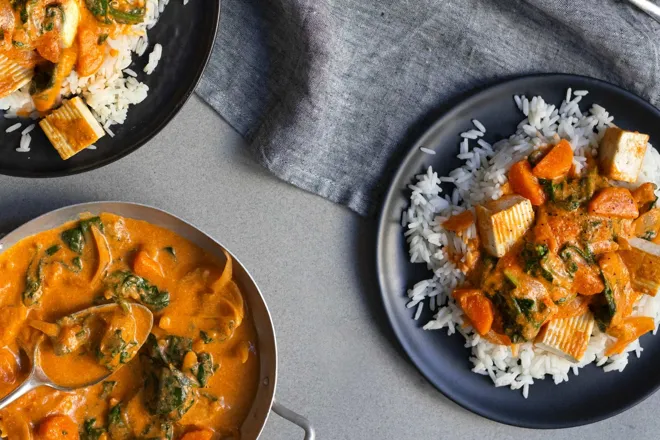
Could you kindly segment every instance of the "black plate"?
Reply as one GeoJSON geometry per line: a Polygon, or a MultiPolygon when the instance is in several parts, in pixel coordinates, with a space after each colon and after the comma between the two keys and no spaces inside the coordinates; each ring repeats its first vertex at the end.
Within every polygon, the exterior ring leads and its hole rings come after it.
{"type": "Polygon", "coordinates": [[[38,126],[32,133],[31,152],[18,154],[15,150],[19,145],[22,129],[32,122],[28,120],[21,120],[23,127],[17,131],[7,134],[6,129],[17,121],[4,119],[0,110],[0,174],[25,177],[52,177],[76,174],[104,166],[131,153],[155,136],[179,111],[193,92],[203,72],[209,58],[216,35],[220,13],[220,0],[191,0],[185,7],[181,0],[170,0],[157,25],[148,32],[150,45],[145,54],[139,58],[134,54],[132,68],[138,75],[138,79],[149,87],[149,95],[145,101],[129,108],[127,120],[123,125],[115,125],[111,127],[116,136],[112,138],[107,135],[96,143],[97,150],[86,150],[66,161],[62,160],[38,126]],[[143,69],[155,42],[163,46],[162,57],[157,68],[152,75],[143,74],[143,69]]]}
{"type": "Polygon", "coordinates": [[[577,377],[570,374],[570,382],[555,386],[551,379],[536,382],[530,389],[529,399],[524,399],[520,391],[513,391],[506,387],[495,388],[489,378],[471,372],[470,354],[461,335],[447,336],[446,330],[425,331],[420,328],[433,315],[427,310],[417,322],[412,319],[415,309],[406,309],[406,290],[419,281],[430,276],[424,264],[410,264],[401,224],[401,211],[409,206],[409,193],[405,186],[430,165],[442,176],[462,164],[456,157],[460,140],[459,134],[472,128],[471,119],[479,119],[489,129],[484,139],[491,143],[513,133],[523,117],[513,102],[513,94],[541,95],[550,103],[560,104],[568,87],[591,91],[581,104],[582,110],[594,103],[600,104],[613,114],[618,125],[650,134],[652,143],[660,144],[660,111],[640,98],[611,84],[590,78],[567,75],[539,75],[514,79],[478,92],[442,116],[415,145],[403,161],[387,194],[380,218],[377,245],[378,276],[385,308],[392,326],[400,342],[412,361],[429,381],[446,396],[465,408],[490,419],[511,425],[533,428],[565,428],[596,422],[624,411],[652,394],[660,385],[660,336],[643,336],[641,342],[644,349],[640,360],[631,355],[629,364],[623,373],[606,373],[592,365],[582,369],[577,377]],[[433,156],[420,152],[420,145],[433,150],[437,154],[433,156]]]}

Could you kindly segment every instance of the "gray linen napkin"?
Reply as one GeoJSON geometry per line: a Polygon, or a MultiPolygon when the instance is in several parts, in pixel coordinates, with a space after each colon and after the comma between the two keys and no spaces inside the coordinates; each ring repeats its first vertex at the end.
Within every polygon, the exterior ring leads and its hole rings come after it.
{"type": "Polygon", "coordinates": [[[197,91],[223,118],[248,139],[259,161],[280,178],[364,214],[370,213],[388,183],[397,162],[423,128],[429,126],[428,115],[454,97],[482,84],[515,75],[543,72],[579,73],[608,80],[635,92],[656,105],[660,99],[659,66],[660,25],[624,0],[224,0],[221,25],[212,59],[197,91]]]}

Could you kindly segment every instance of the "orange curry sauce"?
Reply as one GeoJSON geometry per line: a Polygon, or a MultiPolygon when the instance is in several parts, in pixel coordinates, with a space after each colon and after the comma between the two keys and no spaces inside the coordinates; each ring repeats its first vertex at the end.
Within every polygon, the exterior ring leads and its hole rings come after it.
{"type": "MultiPolygon", "coordinates": [[[[61,318],[96,304],[140,302],[154,311],[154,326],[150,338],[137,355],[103,383],[72,393],[65,393],[42,387],[29,393],[0,412],[0,434],[12,440],[101,439],[238,439],[240,428],[250,409],[258,386],[259,364],[255,326],[237,285],[231,279],[231,260],[226,264],[174,233],[148,223],[106,214],[25,238],[0,256],[0,396],[5,396],[25,378],[30,366],[20,348],[29,353],[44,334],[29,324],[37,322],[57,323],[61,318]]],[[[59,365],[67,367],[57,375],[83,376],[84,362],[79,365],[68,361],[53,365],[57,358],[50,356],[47,370],[56,371],[59,365]]]]}

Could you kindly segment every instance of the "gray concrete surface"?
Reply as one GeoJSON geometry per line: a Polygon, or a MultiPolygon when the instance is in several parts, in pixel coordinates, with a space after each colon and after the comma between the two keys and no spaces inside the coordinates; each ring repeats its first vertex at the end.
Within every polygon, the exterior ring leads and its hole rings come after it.
{"type": "MultiPolygon", "coordinates": [[[[0,177],[0,230],[6,231],[44,212],[80,201],[119,200],[140,202],[163,208],[201,227],[233,250],[248,267],[263,290],[274,319],[279,341],[280,371],[277,398],[287,406],[306,415],[316,424],[319,439],[388,439],[479,439],[554,439],[656,439],[660,430],[660,393],[616,418],[583,428],[558,431],[532,431],[505,426],[480,418],[453,404],[427,383],[397,348],[381,309],[373,266],[374,221],[362,219],[345,209],[277,180],[252,161],[241,138],[196,96],[188,103],[172,123],[149,144],[123,160],[87,174],[52,180],[28,180],[0,177]]],[[[265,440],[303,439],[301,431],[273,414],[261,438],[265,440]]]]}

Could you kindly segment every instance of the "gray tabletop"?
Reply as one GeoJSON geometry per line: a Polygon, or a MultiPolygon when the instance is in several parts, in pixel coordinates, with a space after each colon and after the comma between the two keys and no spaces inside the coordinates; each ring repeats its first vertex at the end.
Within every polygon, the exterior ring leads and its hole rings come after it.
{"type": "MultiPolygon", "coordinates": [[[[656,438],[660,429],[660,393],[622,415],[591,426],[557,432],[524,430],[488,421],[456,406],[428,384],[398,348],[382,310],[374,272],[373,243],[376,222],[361,218],[346,209],[278,181],[252,161],[241,138],[208,107],[195,96],[169,126],[150,143],[128,157],[102,169],[76,176],[51,180],[30,180],[0,177],[0,231],[6,231],[44,212],[73,203],[100,200],[136,201],[159,207],[190,221],[223,242],[238,255],[260,284],[272,313],[278,337],[280,369],[277,398],[282,403],[306,415],[317,427],[319,439],[527,439],[639,439],[656,438]]],[[[268,440],[288,440],[302,438],[301,431],[273,414],[261,438],[268,440]]],[[[603,399],[618,398],[603,389],[603,399]]]]}

